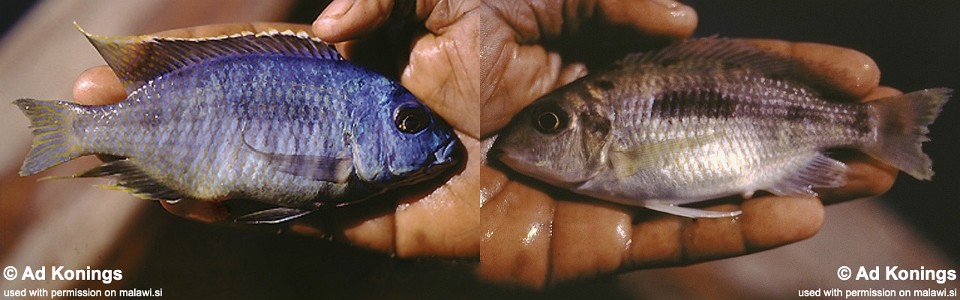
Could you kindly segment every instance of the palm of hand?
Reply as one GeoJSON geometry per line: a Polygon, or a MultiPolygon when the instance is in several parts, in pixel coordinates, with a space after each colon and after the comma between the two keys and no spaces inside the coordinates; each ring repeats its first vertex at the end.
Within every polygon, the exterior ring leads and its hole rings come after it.
{"type": "MultiPolygon", "coordinates": [[[[477,237],[479,222],[476,202],[478,190],[475,179],[479,167],[477,139],[470,136],[463,121],[468,119],[450,117],[465,114],[470,108],[457,101],[439,102],[448,99],[449,93],[460,93],[457,86],[436,86],[434,82],[420,80],[424,78],[442,78],[453,76],[451,68],[441,69],[418,68],[416,72],[404,71],[402,78],[406,86],[418,95],[429,95],[421,99],[445,118],[461,133],[460,137],[468,153],[466,167],[442,185],[431,191],[420,190],[401,194],[396,206],[374,199],[353,207],[348,207],[336,214],[310,216],[280,225],[284,229],[296,233],[337,239],[363,247],[404,257],[427,256],[454,257],[478,257],[479,241],[477,237]],[[436,95],[422,93],[423,89],[446,91],[436,95]],[[411,77],[408,73],[421,74],[411,77]]],[[[74,88],[74,97],[77,102],[85,104],[102,104],[120,101],[126,96],[115,76],[109,68],[102,66],[90,69],[80,76],[74,88]]],[[[194,201],[182,201],[175,204],[162,203],[165,209],[180,216],[206,222],[229,223],[242,212],[244,203],[240,201],[217,203],[194,201]]],[[[243,31],[259,32],[272,29],[310,32],[309,26],[277,23],[252,23],[203,26],[162,32],[158,36],[193,37],[215,36],[243,31]]],[[[445,47],[441,37],[435,35],[436,44],[426,43],[426,37],[420,39],[411,57],[419,53],[434,53],[434,49],[445,47]]],[[[350,59],[350,45],[337,45],[345,57],[350,59]]],[[[419,67],[412,62],[406,69],[419,67]]]]}
{"type": "MultiPolygon", "coordinates": [[[[594,9],[604,10],[605,1],[572,15],[552,14],[540,8],[516,8],[514,2],[462,1],[459,6],[418,7],[412,17],[425,25],[426,31],[412,36],[407,59],[399,68],[400,81],[457,129],[468,153],[464,169],[433,191],[407,195],[396,206],[346,213],[347,217],[321,221],[306,219],[287,224],[291,231],[307,234],[333,236],[355,244],[404,257],[430,256],[479,258],[477,272],[482,279],[514,285],[538,287],[603,272],[653,266],[677,265],[753,252],[801,240],[815,233],[823,219],[822,203],[813,198],[760,197],[738,204],[744,214],[739,219],[691,220],[657,214],[641,209],[602,203],[545,186],[483,161],[491,136],[519,110],[539,96],[586,73],[585,65],[568,62],[556,49],[542,46],[541,42],[564,37],[564,32],[576,32],[576,24],[592,21],[594,9]]],[[[889,89],[877,89],[878,73],[869,58],[853,51],[818,45],[757,41],[763,47],[825,65],[838,66],[822,73],[838,92],[853,99],[870,99],[897,92],[889,89]]],[[[604,11],[604,22],[635,29],[629,33],[661,39],[688,37],[695,25],[695,15],[677,19],[687,8],[642,2],[628,9],[604,11]]],[[[825,199],[839,200],[881,193],[891,185],[895,170],[859,155],[846,159],[852,168],[848,188],[823,192],[825,199]]],[[[109,71],[102,68],[89,71],[78,80],[75,100],[87,104],[124,98],[118,83],[110,82],[109,71]]],[[[312,28],[326,41],[339,42],[369,35],[363,28],[375,27],[384,20],[369,20],[341,25],[320,20],[312,28]]],[[[244,29],[254,31],[265,28],[307,28],[286,24],[243,24],[199,28],[165,33],[178,36],[207,36],[244,29]]],[[[197,205],[165,205],[171,212],[194,219],[217,221],[225,219],[221,208],[201,203],[197,205]]],[[[337,45],[347,57],[365,50],[363,42],[337,45]]],[[[349,11],[341,18],[352,17],[349,11]]]]}
{"type": "MultiPolygon", "coordinates": [[[[482,241],[480,245],[481,262],[477,271],[483,279],[513,285],[541,287],[595,274],[646,267],[677,265],[745,254],[795,242],[811,236],[819,229],[823,218],[823,208],[819,199],[769,196],[750,199],[738,204],[723,204],[722,210],[741,209],[744,213],[740,218],[692,220],[655,213],[642,209],[600,202],[553,188],[524,177],[505,168],[484,163],[480,171],[482,241]]],[[[491,10],[496,21],[485,45],[497,45],[480,54],[485,92],[480,99],[484,100],[482,136],[489,136],[504,125],[518,111],[541,95],[586,73],[584,64],[568,62],[563,49],[545,47],[549,39],[564,38],[562,31],[576,32],[577,28],[560,28],[561,24],[583,24],[590,20],[556,16],[535,8],[512,8],[510,2],[493,2],[491,10]],[[522,20],[540,20],[535,24],[525,24],[522,20]]],[[[877,89],[878,73],[870,58],[851,50],[812,44],[792,44],[774,41],[751,41],[772,51],[810,61],[816,74],[828,77],[825,88],[852,99],[870,99],[898,93],[891,89],[877,89]]],[[[601,38],[625,40],[644,36],[653,41],[664,38],[684,38],[692,32],[696,22],[674,17],[685,13],[684,7],[672,6],[662,7],[647,3],[638,3],[634,9],[624,8],[622,12],[603,11],[607,25],[632,27],[634,36],[605,36],[601,38]]],[[[822,191],[825,200],[834,201],[882,193],[891,185],[896,171],[863,155],[853,155],[845,160],[851,167],[850,184],[843,189],[822,191]]],[[[492,138],[485,141],[484,152],[490,146],[492,138]]],[[[602,0],[594,9],[604,10],[602,0]]]]}

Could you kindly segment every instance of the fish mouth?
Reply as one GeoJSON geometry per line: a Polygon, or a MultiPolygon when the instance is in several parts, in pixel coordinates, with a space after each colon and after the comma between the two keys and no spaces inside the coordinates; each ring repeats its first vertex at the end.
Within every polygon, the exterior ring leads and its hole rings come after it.
{"type": "Polygon", "coordinates": [[[531,178],[559,187],[571,189],[578,187],[582,185],[595,175],[593,175],[580,179],[569,181],[556,177],[557,173],[553,172],[545,172],[539,164],[534,164],[524,160],[523,157],[524,153],[519,153],[515,150],[509,151],[494,144],[486,154],[486,159],[487,163],[495,161],[520,175],[531,178]]]}
{"type": "Polygon", "coordinates": [[[445,171],[459,162],[462,155],[463,148],[457,137],[451,137],[442,143],[428,158],[424,168],[422,168],[420,172],[414,176],[420,180],[431,177],[437,174],[445,171]]]}
{"type": "Polygon", "coordinates": [[[486,159],[488,163],[494,162],[492,163],[500,164],[516,171],[523,173],[528,170],[523,161],[516,157],[516,153],[508,152],[507,150],[494,146],[486,152],[486,159]]]}
{"type": "Polygon", "coordinates": [[[498,147],[494,146],[487,151],[487,152],[485,156],[487,161],[492,161],[490,160],[499,161],[503,162],[502,161],[507,155],[506,151],[498,147]]]}
{"type": "Polygon", "coordinates": [[[463,149],[458,139],[453,137],[444,142],[427,157],[421,168],[406,174],[400,176],[405,178],[396,183],[399,185],[405,185],[414,184],[426,180],[433,177],[437,174],[444,172],[459,162],[463,149]]]}
{"type": "Polygon", "coordinates": [[[460,160],[458,159],[461,148],[459,141],[455,136],[451,136],[438,147],[427,159],[427,168],[434,168],[440,166],[447,165],[455,163],[460,160]]]}

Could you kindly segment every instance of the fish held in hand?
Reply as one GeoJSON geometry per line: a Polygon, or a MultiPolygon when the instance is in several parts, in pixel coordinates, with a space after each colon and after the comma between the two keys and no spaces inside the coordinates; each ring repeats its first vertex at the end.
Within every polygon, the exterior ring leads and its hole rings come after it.
{"type": "Polygon", "coordinates": [[[802,62],[768,53],[739,41],[714,38],[686,40],[654,52],[630,55],[607,70],[592,73],[540,98],[520,112],[499,135],[491,150],[491,155],[518,172],[577,193],[600,199],[647,208],[690,218],[732,217],[741,213],[709,211],[679,205],[734,195],[749,196],[760,189],[776,195],[817,196],[813,189],[845,186],[847,165],[824,154],[832,148],[848,148],[858,150],[895,167],[918,179],[929,180],[933,175],[931,160],[921,151],[921,143],[927,141],[928,125],[935,120],[953,90],[945,88],[934,88],[859,104],[828,101],[805,80],[802,62]]]}
{"type": "Polygon", "coordinates": [[[102,154],[123,157],[71,177],[113,176],[117,180],[109,187],[128,191],[140,198],[173,202],[184,198],[211,201],[240,198],[255,200],[278,206],[240,218],[248,223],[277,223],[296,218],[324,206],[338,206],[371,198],[387,190],[428,180],[460,161],[461,144],[450,126],[401,85],[381,75],[342,59],[333,47],[302,32],[244,32],[228,36],[204,38],[170,38],[150,36],[108,37],[89,34],[82,31],[118,76],[128,93],[127,99],[112,105],[85,106],[68,102],[21,99],[14,102],[30,120],[35,139],[19,175],[31,175],[83,155],[102,154]]]}

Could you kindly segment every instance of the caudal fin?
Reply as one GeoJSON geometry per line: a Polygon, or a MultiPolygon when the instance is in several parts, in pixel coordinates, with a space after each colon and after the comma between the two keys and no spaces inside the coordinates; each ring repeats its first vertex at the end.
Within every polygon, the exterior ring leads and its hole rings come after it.
{"type": "Polygon", "coordinates": [[[19,99],[14,102],[30,120],[32,129],[35,136],[31,149],[24,162],[19,173],[22,176],[32,175],[77,157],[83,154],[80,146],[74,142],[71,121],[75,118],[78,105],[63,101],[43,101],[31,99],[19,99]]]}
{"type": "Polygon", "coordinates": [[[930,180],[934,174],[931,159],[921,150],[921,144],[929,139],[926,135],[929,131],[927,127],[937,118],[943,106],[950,98],[953,89],[945,88],[933,88],[873,101],[869,104],[878,114],[877,142],[866,146],[864,151],[873,156],[892,165],[917,179],[930,180]]]}

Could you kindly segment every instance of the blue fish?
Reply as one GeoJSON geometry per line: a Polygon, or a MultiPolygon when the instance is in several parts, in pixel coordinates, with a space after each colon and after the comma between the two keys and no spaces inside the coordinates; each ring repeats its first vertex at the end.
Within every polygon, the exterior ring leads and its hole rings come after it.
{"type": "Polygon", "coordinates": [[[112,105],[90,106],[63,101],[18,100],[14,102],[30,120],[35,139],[19,175],[31,175],[86,154],[102,154],[123,157],[70,177],[113,177],[116,181],[108,187],[128,191],[140,198],[173,202],[182,199],[213,201],[242,198],[271,204],[276,207],[242,216],[240,220],[251,223],[279,223],[303,216],[321,207],[338,206],[365,200],[389,190],[434,178],[460,161],[462,147],[452,128],[399,83],[343,59],[331,46],[302,32],[244,32],[228,36],[205,38],[170,38],[150,36],[108,37],[93,35],[81,30],[119,77],[129,96],[123,101],[112,105]]]}

